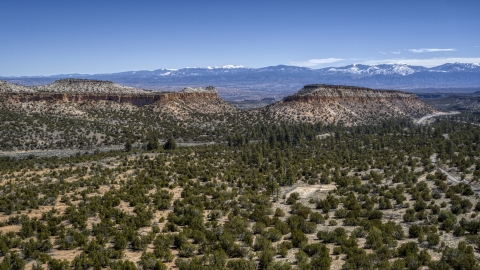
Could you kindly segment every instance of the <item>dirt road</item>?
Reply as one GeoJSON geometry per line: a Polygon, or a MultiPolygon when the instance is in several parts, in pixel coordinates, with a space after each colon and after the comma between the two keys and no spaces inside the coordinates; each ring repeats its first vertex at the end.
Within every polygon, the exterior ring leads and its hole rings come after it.
{"type": "Polygon", "coordinates": [[[461,112],[456,111],[453,111],[449,112],[441,112],[433,114],[427,115],[415,121],[416,124],[422,124],[428,119],[435,117],[441,116],[452,115],[458,114],[461,112]]]}
{"type": "MultiPolygon", "coordinates": [[[[469,184],[468,182],[457,178],[445,170],[441,168],[437,165],[437,155],[435,152],[434,154],[430,156],[431,163],[434,165],[435,165],[436,169],[440,171],[446,175],[448,181],[454,182],[458,184],[461,183],[469,184]]],[[[477,189],[472,186],[472,190],[473,189],[475,193],[480,194],[480,190],[477,189]]]]}

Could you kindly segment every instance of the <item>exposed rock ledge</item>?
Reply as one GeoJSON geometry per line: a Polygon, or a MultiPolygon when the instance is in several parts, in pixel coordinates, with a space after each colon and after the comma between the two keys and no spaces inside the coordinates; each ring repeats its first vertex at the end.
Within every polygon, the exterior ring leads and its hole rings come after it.
{"type": "Polygon", "coordinates": [[[101,101],[112,101],[121,103],[126,102],[138,106],[142,106],[152,104],[158,102],[167,102],[175,100],[190,101],[194,101],[200,99],[218,99],[218,95],[215,93],[192,93],[170,92],[152,92],[149,94],[93,94],[47,93],[8,93],[8,99],[22,103],[34,101],[49,101],[72,102],[101,101]]]}

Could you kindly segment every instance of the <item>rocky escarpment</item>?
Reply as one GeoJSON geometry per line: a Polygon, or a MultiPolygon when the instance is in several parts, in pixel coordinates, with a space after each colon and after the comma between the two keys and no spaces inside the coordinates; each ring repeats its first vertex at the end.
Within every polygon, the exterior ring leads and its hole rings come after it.
{"type": "Polygon", "coordinates": [[[40,101],[57,102],[68,102],[109,101],[123,103],[128,103],[138,106],[150,105],[158,102],[163,103],[174,101],[185,101],[194,102],[197,100],[214,100],[219,99],[217,91],[214,87],[209,86],[205,89],[201,88],[186,88],[179,92],[162,92],[148,91],[130,87],[122,86],[109,81],[88,80],[80,79],[63,79],[50,84],[42,86],[22,86],[9,83],[4,81],[0,81],[0,94],[13,101],[22,102],[22,103],[40,101]]]}
{"type": "Polygon", "coordinates": [[[164,93],[159,101],[155,103],[151,106],[153,110],[159,113],[162,113],[173,116],[180,119],[185,119],[189,118],[193,115],[210,114],[214,114],[233,113],[238,111],[238,109],[222,99],[218,97],[218,93],[214,87],[209,86],[205,89],[199,88],[190,88],[188,87],[179,92],[164,93]]]}
{"type": "Polygon", "coordinates": [[[121,109],[122,104],[137,107],[150,106],[155,110],[170,114],[174,117],[178,114],[183,118],[192,113],[220,113],[237,111],[234,107],[218,97],[218,93],[214,87],[210,86],[205,89],[199,88],[186,88],[179,92],[163,92],[149,91],[118,85],[112,82],[106,81],[75,79],[62,79],[48,85],[40,86],[20,86],[5,82],[0,83],[0,107],[10,109],[21,109],[27,111],[37,112],[47,111],[51,108],[56,107],[55,113],[59,113],[58,108],[63,108],[59,112],[80,111],[87,110],[92,107],[99,108],[104,107],[121,109]],[[101,103],[106,105],[98,105],[101,103]]]}
{"type": "Polygon", "coordinates": [[[275,119],[298,122],[303,121],[308,122],[339,123],[343,123],[347,125],[374,123],[391,118],[414,118],[435,112],[434,108],[424,103],[414,94],[400,91],[378,90],[357,87],[332,85],[312,84],[314,85],[307,85],[294,95],[286,97],[283,101],[273,104],[262,109],[264,113],[275,119]]]}
{"type": "Polygon", "coordinates": [[[166,103],[174,101],[183,101],[194,102],[197,100],[214,100],[219,99],[217,94],[209,93],[193,93],[171,92],[149,92],[142,94],[104,94],[100,93],[96,94],[58,93],[38,93],[12,93],[4,94],[5,98],[14,101],[22,103],[35,102],[41,101],[54,102],[74,103],[87,102],[110,101],[120,103],[128,103],[137,106],[143,106],[158,103],[166,103]]]}

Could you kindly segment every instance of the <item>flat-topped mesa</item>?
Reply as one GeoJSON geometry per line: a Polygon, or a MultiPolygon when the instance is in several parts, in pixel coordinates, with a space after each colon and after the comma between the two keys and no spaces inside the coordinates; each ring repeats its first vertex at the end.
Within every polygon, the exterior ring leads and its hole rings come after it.
{"type": "Polygon", "coordinates": [[[68,78],[70,79],[62,79],[58,80],[51,84],[40,86],[33,87],[36,91],[40,92],[63,93],[88,94],[148,94],[151,92],[127,86],[122,86],[109,81],[82,79],[68,78]]]}
{"type": "Polygon", "coordinates": [[[383,99],[399,99],[403,100],[418,99],[416,95],[412,93],[392,90],[377,90],[363,87],[359,87],[338,85],[310,84],[311,85],[306,85],[294,95],[286,97],[284,101],[301,101],[305,102],[324,101],[335,100],[339,99],[346,100],[361,100],[368,99],[372,100],[383,99]]]}
{"type": "Polygon", "coordinates": [[[0,96],[2,100],[6,98],[14,102],[18,102],[22,103],[43,101],[52,102],[69,102],[73,103],[86,102],[110,101],[120,103],[128,103],[138,106],[143,106],[158,103],[159,105],[174,102],[188,103],[191,104],[199,102],[200,103],[217,102],[221,101],[214,86],[209,86],[205,88],[187,88],[178,92],[160,92],[143,90],[136,88],[118,85],[113,82],[109,81],[78,79],[62,79],[48,85],[38,86],[23,86],[17,85],[4,81],[0,81],[0,96]]]}
{"type": "Polygon", "coordinates": [[[407,92],[369,89],[369,88],[335,85],[312,84],[304,86],[298,93],[287,97],[282,101],[275,103],[264,108],[263,112],[267,115],[279,120],[298,122],[305,122],[342,123],[346,125],[371,124],[392,118],[415,118],[434,113],[435,109],[422,102],[415,94],[407,92]]]}

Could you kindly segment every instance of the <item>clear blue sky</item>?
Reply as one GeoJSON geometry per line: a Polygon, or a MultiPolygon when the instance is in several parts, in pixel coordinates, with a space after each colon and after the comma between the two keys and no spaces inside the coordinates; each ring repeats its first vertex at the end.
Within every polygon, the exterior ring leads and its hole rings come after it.
{"type": "Polygon", "coordinates": [[[402,62],[419,65],[433,66],[447,62],[480,62],[480,0],[371,1],[367,0],[337,1],[245,1],[161,1],[51,0],[45,1],[5,0],[0,2],[0,76],[47,75],[66,73],[103,73],[146,69],[219,66],[231,64],[249,67],[261,67],[281,64],[307,66],[314,68],[360,63],[373,64],[379,63],[402,62]]]}

